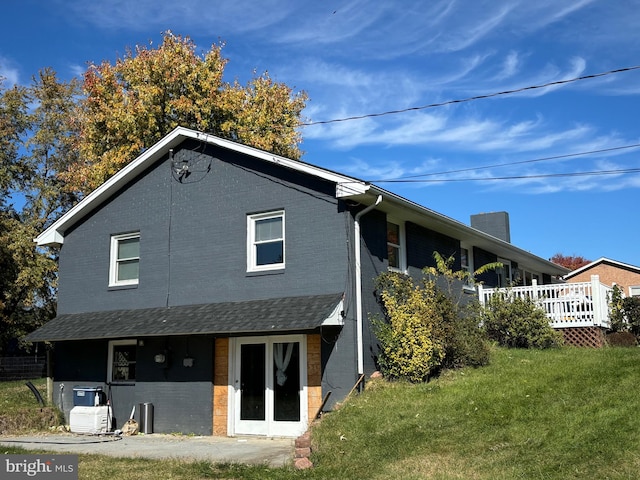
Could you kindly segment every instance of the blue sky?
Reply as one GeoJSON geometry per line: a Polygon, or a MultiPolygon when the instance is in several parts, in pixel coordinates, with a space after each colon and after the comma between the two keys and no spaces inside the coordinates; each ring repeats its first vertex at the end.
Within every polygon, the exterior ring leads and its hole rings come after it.
{"type": "MultiPolygon", "coordinates": [[[[7,78],[5,85],[27,84],[40,68],[52,66],[64,80],[83,73],[87,62],[115,61],[129,47],[159,43],[164,30],[191,37],[203,52],[222,39],[225,43],[226,80],[246,82],[254,71],[268,71],[273,78],[310,95],[305,115],[309,123],[418,107],[538,85],[640,65],[640,1],[628,0],[484,0],[378,1],[236,0],[232,2],[143,0],[9,0],[3,3],[3,38],[0,44],[0,75],[7,78]]],[[[475,212],[509,211],[512,243],[547,259],[558,252],[594,260],[602,256],[640,266],[640,227],[636,210],[640,191],[640,173],[548,176],[640,168],[640,148],[619,148],[639,144],[640,69],[513,94],[349,121],[303,127],[305,161],[362,178],[466,224],[475,212]],[[410,178],[429,182],[386,183],[382,180],[410,178]]]]}

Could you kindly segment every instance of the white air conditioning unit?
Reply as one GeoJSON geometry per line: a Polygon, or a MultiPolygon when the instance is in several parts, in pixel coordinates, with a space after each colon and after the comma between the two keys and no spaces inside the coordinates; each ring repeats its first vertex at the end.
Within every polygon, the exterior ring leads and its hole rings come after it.
{"type": "Polygon", "coordinates": [[[76,433],[97,434],[111,432],[112,422],[112,416],[111,407],[106,406],[76,406],[71,409],[70,414],[70,428],[71,432],[76,433]]]}

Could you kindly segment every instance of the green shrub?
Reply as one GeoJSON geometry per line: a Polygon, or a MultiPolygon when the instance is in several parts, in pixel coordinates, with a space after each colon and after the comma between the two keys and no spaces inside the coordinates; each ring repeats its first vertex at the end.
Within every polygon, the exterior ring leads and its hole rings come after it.
{"type": "Polygon", "coordinates": [[[384,318],[374,317],[373,324],[380,346],[378,361],[379,367],[386,376],[417,382],[425,381],[440,365],[444,357],[444,346],[441,336],[436,334],[439,324],[435,285],[427,282],[424,287],[416,286],[411,278],[397,273],[390,272],[381,274],[377,280],[379,300],[384,310],[384,318]]]}
{"type": "Polygon", "coordinates": [[[510,293],[496,293],[489,299],[481,310],[484,328],[489,338],[502,346],[517,348],[546,348],[558,346],[563,343],[562,334],[551,327],[544,311],[528,297],[523,298],[514,296],[510,293]]]}
{"type": "Polygon", "coordinates": [[[620,347],[631,347],[637,345],[637,341],[636,337],[633,333],[626,331],[618,332],[609,333],[606,337],[607,344],[611,346],[620,347]]]}
{"type": "Polygon", "coordinates": [[[609,308],[610,328],[612,332],[630,332],[636,336],[640,335],[640,297],[624,297],[620,288],[615,284],[609,297],[609,308]]]}
{"type": "Polygon", "coordinates": [[[490,359],[490,344],[483,329],[479,327],[479,318],[476,314],[476,309],[471,308],[471,305],[467,305],[458,311],[458,315],[455,315],[444,324],[445,340],[445,356],[442,363],[443,368],[479,367],[488,364],[490,359]]]}
{"type": "Polygon", "coordinates": [[[625,318],[629,325],[632,333],[637,336],[640,335],[640,297],[627,297],[622,300],[622,309],[624,313],[625,318]]]}
{"type": "Polygon", "coordinates": [[[476,296],[462,300],[462,287],[468,276],[468,272],[452,272],[451,267],[453,256],[445,260],[435,253],[437,268],[428,268],[423,271],[423,276],[417,284],[408,276],[392,272],[383,273],[376,279],[376,289],[383,316],[374,316],[372,322],[379,344],[378,366],[387,377],[404,379],[414,382],[424,381],[443,368],[459,368],[467,366],[482,366],[489,362],[490,346],[484,330],[480,327],[476,309],[471,308],[477,301],[476,296]]]}
{"type": "Polygon", "coordinates": [[[623,332],[628,331],[628,325],[624,315],[623,306],[623,301],[624,297],[621,289],[615,284],[609,294],[609,314],[611,331],[616,332],[623,332]]]}

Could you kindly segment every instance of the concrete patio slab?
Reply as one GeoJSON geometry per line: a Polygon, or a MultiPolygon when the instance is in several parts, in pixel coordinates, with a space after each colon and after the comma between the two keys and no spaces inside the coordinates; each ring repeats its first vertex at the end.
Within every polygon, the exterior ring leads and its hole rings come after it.
{"type": "Polygon", "coordinates": [[[0,445],[19,447],[30,450],[42,450],[73,454],[97,454],[118,457],[161,459],[205,460],[218,463],[225,462],[248,464],[264,464],[277,467],[293,462],[294,440],[289,438],[234,437],[180,436],[161,434],[141,434],[132,436],[94,435],[63,433],[17,436],[0,436],[0,445]]]}

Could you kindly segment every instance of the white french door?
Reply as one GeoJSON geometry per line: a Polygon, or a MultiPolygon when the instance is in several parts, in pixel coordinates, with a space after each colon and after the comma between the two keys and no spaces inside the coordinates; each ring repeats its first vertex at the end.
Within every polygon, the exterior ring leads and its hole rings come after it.
{"type": "Polygon", "coordinates": [[[308,421],[306,359],[306,338],[303,334],[267,337],[247,337],[231,339],[230,358],[230,376],[233,386],[231,393],[233,399],[229,402],[232,411],[228,417],[233,420],[232,433],[239,435],[245,434],[271,436],[298,436],[306,430],[308,421]]]}

